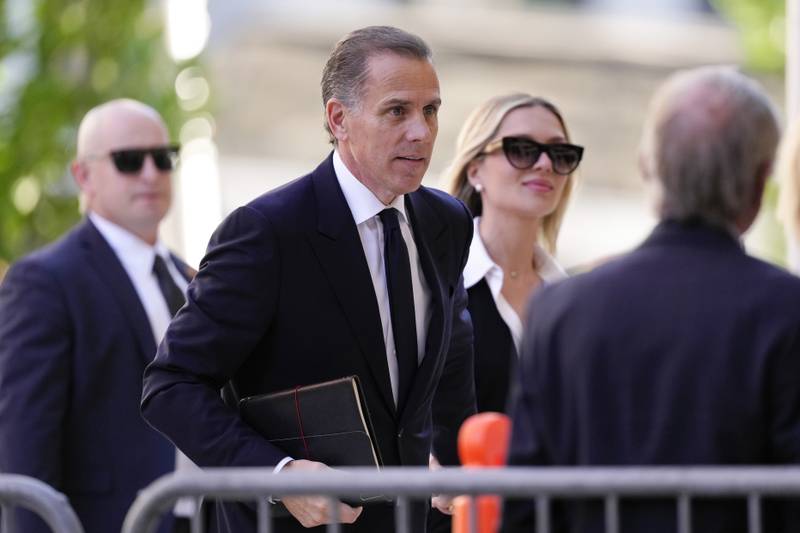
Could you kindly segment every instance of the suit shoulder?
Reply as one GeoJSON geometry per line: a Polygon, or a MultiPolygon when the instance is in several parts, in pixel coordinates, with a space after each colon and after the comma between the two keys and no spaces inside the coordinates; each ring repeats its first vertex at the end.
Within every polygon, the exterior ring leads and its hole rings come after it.
{"type": "Polygon", "coordinates": [[[244,207],[255,211],[265,216],[272,216],[277,215],[276,218],[280,218],[281,214],[288,210],[296,210],[298,206],[304,205],[308,200],[312,192],[311,174],[307,174],[291,181],[275,189],[269,191],[261,195],[248,203],[244,207]]]}
{"type": "Polygon", "coordinates": [[[55,241],[36,250],[24,256],[12,264],[2,280],[2,284],[7,291],[21,290],[30,291],[35,287],[50,291],[66,291],[74,280],[90,275],[86,272],[85,264],[81,260],[81,233],[86,229],[80,224],[55,241]]]}
{"type": "Polygon", "coordinates": [[[800,286],[800,278],[782,267],[751,255],[746,255],[746,260],[752,270],[759,275],[771,280],[776,283],[785,284],[792,286],[800,286]]]}
{"type": "Polygon", "coordinates": [[[546,284],[536,291],[529,304],[529,311],[535,306],[545,306],[554,313],[561,312],[569,315],[576,309],[582,308],[587,301],[594,301],[599,302],[612,301],[619,296],[617,291],[620,285],[624,285],[628,276],[629,260],[628,256],[622,256],[610,260],[588,271],[572,275],[566,278],[546,284]]]}
{"type": "Polygon", "coordinates": [[[218,226],[211,238],[210,245],[233,238],[237,238],[243,233],[257,232],[266,235],[285,232],[295,232],[309,213],[309,206],[313,205],[313,190],[310,175],[305,175],[259,196],[229,213],[218,226]]]}
{"type": "Polygon", "coordinates": [[[604,285],[606,282],[618,278],[627,278],[626,272],[629,267],[629,254],[612,258],[585,271],[573,274],[568,277],[553,283],[547,284],[545,288],[552,288],[559,287],[558,291],[575,290],[586,290],[590,287],[596,287],[604,285]]]}
{"type": "Polygon", "coordinates": [[[467,219],[471,220],[471,216],[465,205],[458,199],[443,191],[438,189],[421,186],[418,190],[419,195],[435,207],[446,211],[454,216],[460,217],[466,216],[467,219]]]}
{"type": "Polygon", "coordinates": [[[800,299],[800,277],[799,277],[776,265],[752,256],[746,256],[747,265],[749,271],[746,278],[742,280],[743,285],[749,286],[749,290],[774,302],[783,304],[788,309],[796,309],[800,314],[800,308],[797,304],[800,299]]]}
{"type": "Polygon", "coordinates": [[[313,207],[316,203],[311,173],[293,180],[277,188],[260,195],[246,204],[235,209],[218,225],[209,242],[209,250],[223,243],[229,243],[247,238],[264,243],[286,236],[291,238],[307,230],[315,216],[313,207]]]}
{"type": "Polygon", "coordinates": [[[84,224],[74,227],[55,241],[35,250],[24,256],[14,263],[12,269],[38,268],[56,271],[68,270],[77,266],[76,262],[80,248],[81,234],[85,231],[84,224]]]}
{"type": "Polygon", "coordinates": [[[684,263],[686,270],[681,272],[666,267],[655,258],[640,250],[635,250],[585,272],[542,288],[536,295],[537,300],[567,311],[577,308],[590,309],[601,303],[618,302],[621,295],[640,301],[646,301],[644,294],[652,295],[655,291],[668,292],[687,301],[701,293],[720,295],[720,302],[733,302],[742,312],[755,311],[765,316],[775,313],[790,317],[800,317],[800,278],[775,265],[740,252],[734,255],[726,253],[724,261],[684,263]],[[732,300],[728,297],[733,294],[737,295],[732,300]]]}

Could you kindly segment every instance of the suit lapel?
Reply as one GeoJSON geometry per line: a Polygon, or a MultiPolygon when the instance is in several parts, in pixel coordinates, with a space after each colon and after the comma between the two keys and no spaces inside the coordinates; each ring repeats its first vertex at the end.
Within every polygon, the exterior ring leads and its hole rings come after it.
{"type": "Polygon", "coordinates": [[[173,262],[177,267],[178,270],[181,275],[187,282],[187,283],[191,282],[197,273],[197,270],[187,264],[177,256],[170,252],[170,256],[173,262]]]}
{"type": "Polygon", "coordinates": [[[444,349],[445,329],[450,327],[444,309],[448,288],[437,265],[441,265],[448,249],[445,242],[448,234],[448,228],[435,213],[423,197],[421,191],[406,195],[406,209],[409,214],[415,242],[421,264],[431,295],[430,315],[425,344],[425,353],[415,376],[408,402],[400,418],[401,426],[407,417],[413,414],[434,384],[433,378],[436,373],[436,366],[442,362],[441,355],[444,349]]]}
{"type": "Polygon", "coordinates": [[[80,229],[81,243],[86,256],[86,261],[95,272],[106,288],[111,297],[118,303],[131,328],[135,333],[142,357],[145,363],[149,363],[155,355],[156,347],[154,336],[147,315],[131,281],[119,260],[109,245],[91,222],[87,218],[80,229]]]}
{"type": "Polygon", "coordinates": [[[339,186],[329,157],[312,174],[318,222],[316,230],[310,236],[312,246],[323,270],[336,295],[338,301],[366,360],[384,403],[390,412],[394,412],[395,408],[391,387],[382,326],[371,275],[367,264],[359,234],[343,194],[339,186]]]}

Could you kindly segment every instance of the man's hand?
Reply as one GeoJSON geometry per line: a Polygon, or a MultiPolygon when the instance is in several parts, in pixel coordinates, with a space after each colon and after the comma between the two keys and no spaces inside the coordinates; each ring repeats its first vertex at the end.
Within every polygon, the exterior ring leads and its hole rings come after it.
{"type": "MultiPolygon", "coordinates": [[[[333,511],[330,507],[330,499],[322,496],[285,496],[281,501],[290,513],[306,528],[332,523],[333,519],[333,511]]],[[[306,460],[292,460],[281,471],[322,471],[330,469],[325,464],[306,460]]],[[[362,507],[354,508],[338,501],[338,517],[340,523],[353,523],[360,515],[363,509],[362,507]]]]}
{"type": "MultiPolygon", "coordinates": [[[[453,502],[453,497],[451,496],[438,494],[440,495],[434,495],[431,499],[431,503],[432,507],[447,515],[452,515],[454,507],[453,502]]],[[[429,469],[433,472],[442,468],[440,464],[434,455],[430,453],[429,458],[429,469]]]]}
{"type": "Polygon", "coordinates": [[[452,496],[444,495],[436,495],[432,497],[431,502],[432,507],[436,509],[442,513],[448,515],[452,515],[454,511],[454,499],[452,496]]]}

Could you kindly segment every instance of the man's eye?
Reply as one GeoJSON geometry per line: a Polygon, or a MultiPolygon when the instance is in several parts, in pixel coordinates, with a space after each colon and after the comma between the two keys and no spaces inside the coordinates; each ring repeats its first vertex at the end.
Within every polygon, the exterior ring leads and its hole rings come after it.
{"type": "Polygon", "coordinates": [[[429,116],[434,116],[438,114],[438,108],[435,106],[426,106],[424,109],[425,114],[429,116]]]}
{"type": "Polygon", "coordinates": [[[404,108],[400,106],[395,106],[390,109],[390,114],[394,116],[402,116],[404,113],[404,108]]]}

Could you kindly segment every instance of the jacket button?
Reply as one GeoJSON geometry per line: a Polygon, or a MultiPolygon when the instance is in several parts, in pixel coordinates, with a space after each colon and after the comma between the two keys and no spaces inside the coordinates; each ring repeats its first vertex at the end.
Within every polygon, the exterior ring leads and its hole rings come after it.
{"type": "Polygon", "coordinates": [[[398,438],[402,438],[404,433],[404,429],[400,429],[400,430],[397,435],[398,438]]]}

